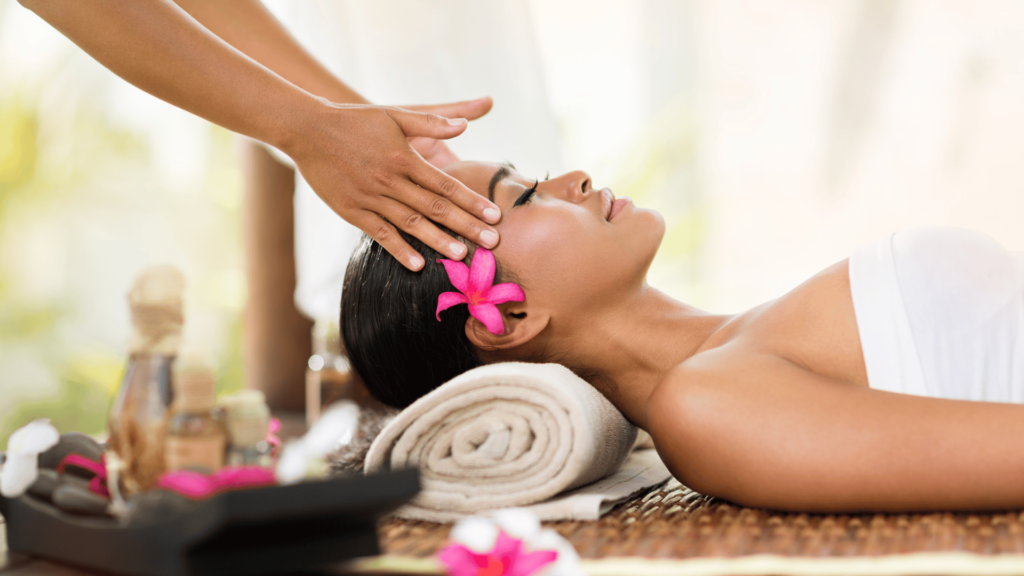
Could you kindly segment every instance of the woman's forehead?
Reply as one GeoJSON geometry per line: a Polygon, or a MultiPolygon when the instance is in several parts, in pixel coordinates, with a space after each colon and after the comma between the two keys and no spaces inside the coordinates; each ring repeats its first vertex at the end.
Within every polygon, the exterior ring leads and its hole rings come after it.
{"type": "Polygon", "coordinates": [[[457,179],[474,191],[486,198],[489,194],[489,189],[496,174],[500,171],[507,171],[510,178],[520,178],[520,176],[510,164],[470,161],[460,161],[445,166],[444,171],[457,179]]]}

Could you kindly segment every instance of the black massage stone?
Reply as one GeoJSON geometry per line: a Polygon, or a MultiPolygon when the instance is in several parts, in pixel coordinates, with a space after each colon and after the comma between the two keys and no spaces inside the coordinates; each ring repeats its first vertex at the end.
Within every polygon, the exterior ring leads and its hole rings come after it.
{"type": "MultiPolygon", "coordinates": [[[[63,433],[57,444],[39,455],[39,468],[56,469],[60,463],[68,454],[75,453],[98,463],[104,451],[104,447],[88,435],[76,432],[63,433]]],[[[94,473],[76,466],[67,466],[65,471],[87,479],[93,477],[94,473]]]]}
{"type": "Polygon", "coordinates": [[[89,490],[73,483],[64,483],[57,487],[52,494],[52,501],[57,508],[69,513],[93,516],[105,516],[107,507],[111,503],[108,499],[94,493],[89,490]]]}
{"type": "Polygon", "coordinates": [[[48,501],[52,499],[52,495],[54,491],[60,484],[60,475],[55,470],[45,469],[39,469],[37,478],[28,489],[28,493],[48,501]]]}
{"type": "Polygon", "coordinates": [[[129,526],[137,526],[161,521],[167,518],[191,511],[201,506],[201,501],[191,500],[178,494],[163,490],[156,490],[134,496],[128,501],[129,509],[126,521],[129,526]]]}

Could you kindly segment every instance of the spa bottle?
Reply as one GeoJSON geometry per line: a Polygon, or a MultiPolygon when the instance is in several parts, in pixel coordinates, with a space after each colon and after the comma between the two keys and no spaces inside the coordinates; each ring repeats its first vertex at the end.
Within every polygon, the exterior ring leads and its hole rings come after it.
{"type": "Polygon", "coordinates": [[[341,349],[341,341],[338,323],[334,320],[321,319],[316,322],[312,329],[313,353],[309,359],[306,377],[306,423],[309,427],[318,419],[324,407],[338,400],[354,398],[352,373],[348,359],[341,349]]]}
{"type": "Polygon", "coordinates": [[[223,467],[226,445],[226,434],[222,423],[215,413],[216,395],[214,374],[209,368],[199,364],[193,365],[178,363],[175,372],[175,400],[173,406],[174,412],[167,426],[166,449],[166,470],[171,471],[185,469],[210,474],[223,467]]]}
{"type": "Polygon", "coordinates": [[[108,417],[109,448],[115,457],[110,459],[119,463],[118,484],[112,491],[129,495],[148,490],[164,470],[164,443],[169,407],[172,401],[172,366],[178,350],[183,320],[182,308],[183,276],[173,267],[159,267],[144,271],[136,280],[128,296],[133,328],[129,357],[122,382],[108,417]]]}
{"type": "Polygon", "coordinates": [[[270,418],[270,413],[263,393],[257,390],[245,390],[221,399],[219,404],[223,412],[228,433],[229,443],[226,463],[231,466],[260,466],[267,467],[271,465],[271,447],[266,439],[270,418]]]}

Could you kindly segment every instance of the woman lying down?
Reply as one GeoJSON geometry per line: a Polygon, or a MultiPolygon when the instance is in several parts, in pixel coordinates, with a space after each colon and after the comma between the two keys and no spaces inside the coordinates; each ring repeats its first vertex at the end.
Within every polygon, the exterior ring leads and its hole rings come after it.
{"type": "Polygon", "coordinates": [[[479,260],[491,257],[484,249],[475,252],[469,276],[423,244],[405,237],[428,261],[422,272],[410,272],[366,237],[349,264],[342,297],[343,340],[354,366],[378,400],[401,408],[455,376],[480,365],[508,361],[561,363],[588,381],[636,425],[650,433],[664,462],[681,482],[697,491],[750,506],[799,511],[903,511],[937,509],[1000,509],[1024,507],[1024,405],[1024,253],[1010,253],[983,234],[952,228],[921,228],[884,237],[818,273],[783,296],[733,316],[710,314],[673,299],[646,283],[646,274],[665,232],[661,216],[594,186],[585,171],[537,182],[504,165],[460,161],[445,170],[502,207],[501,242],[492,252],[498,268],[492,282],[479,260]]]}

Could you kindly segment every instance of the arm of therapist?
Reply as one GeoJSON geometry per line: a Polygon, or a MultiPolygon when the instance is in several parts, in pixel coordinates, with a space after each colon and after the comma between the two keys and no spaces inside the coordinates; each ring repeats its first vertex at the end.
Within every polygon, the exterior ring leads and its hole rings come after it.
{"type": "MultiPolygon", "coordinates": [[[[259,0],[234,0],[230,2],[211,2],[207,0],[174,0],[178,5],[209,30],[248,56],[302,89],[335,103],[370,104],[367,100],[348,86],[313,57],[287,32],[259,0]]],[[[448,104],[404,106],[402,108],[439,115],[448,118],[463,118],[474,120],[486,114],[491,109],[492,101],[486,98],[448,104]]],[[[441,139],[428,137],[409,137],[409,143],[428,162],[439,168],[458,160],[441,139]]]]}
{"type": "Polygon", "coordinates": [[[466,119],[483,115],[491,107],[488,99],[412,110],[369,105],[304,51],[258,2],[182,2],[211,28],[204,27],[171,0],[90,0],[19,0],[117,75],[150,94],[226,128],[273,145],[289,155],[314,190],[342,217],[366,232],[410,269],[419,270],[425,262],[397,233],[395,225],[452,259],[462,259],[467,249],[428,221],[435,221],[484,246],[492,247],[499,241],[496,230],[479,219],[493,223],[501,219],[497,207],[423,159],[410,144],[410,140],[439,163],[446,160],[445,152],[430,140],[455,137],[466,129],[466,119]],[[464,117],[449,119],[433,113],[464,117]]]}

